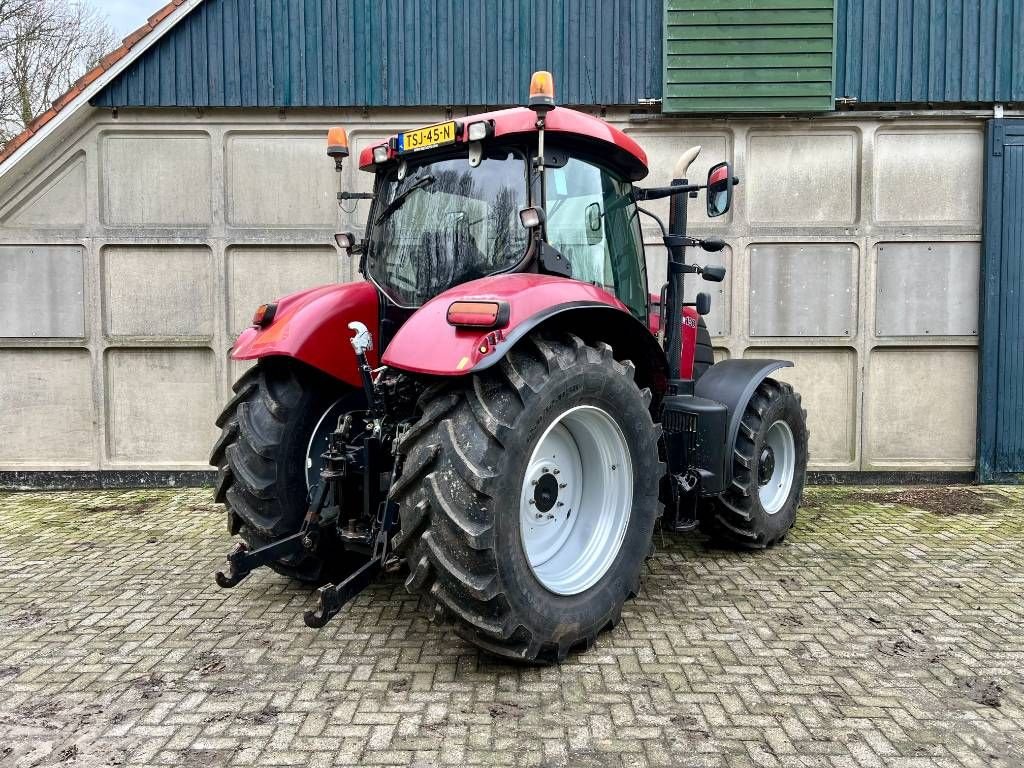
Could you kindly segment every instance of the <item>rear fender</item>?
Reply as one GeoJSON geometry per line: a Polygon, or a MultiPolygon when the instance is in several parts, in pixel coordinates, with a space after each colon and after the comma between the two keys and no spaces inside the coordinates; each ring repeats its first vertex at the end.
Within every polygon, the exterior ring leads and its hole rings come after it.
{"type": "Polygon", "coordinates": [[[645,324],[631,315],[625,305],[608,292],[593,285],[561,277],[528,273],[518,273],[489,277],[463,284],[441,294],[424,305],[399,330],[383,354],[382,364],[399,369],[437,376],[456,376],[483,371],[500,362],[514,345],[532,331],[540,327],[577,334],[590,343],[605,341],[611,345],[617,358],[632,360],[637,369],[637,382],[659,396],[664,392],[667,372],[664,354],[645,324]],[[452,326],[447,322],[447,311],[452,302],[462,300],[505,302],[509,308],[507,324],[496,331],[452,326]]]}
{"type": "Polygon", "coordinates": [[[725,474],[723,486],[727,488],[732,481],[733,462],[730,455],[735,446],[744,412],[759,384],[773,372],[779,369],[794,366],[791,361],[760,359],[733,359],[715,363],[696,381],[694,395],[724,404],[728,410],[727,431],[724,437],[726,449],[725,474]]]}
{"type": "MultiPolygon", "coordinates": [[[[277,310],[271,323],[264,328],[249,327],[240,334],[231,351],[232,360],[249,360],[278,356],[296,359],[355,387],[362,386],[354,352],[348,342],[352,334],[347,325],[355,320],[368,326],[375,339],[379,338],[379,301],[376,288],[368,282],[322,285],[277,300],[277,310]]],[[[371,350],[367,354],[370,365],[377,366],[377,351],[371,350]]]]}

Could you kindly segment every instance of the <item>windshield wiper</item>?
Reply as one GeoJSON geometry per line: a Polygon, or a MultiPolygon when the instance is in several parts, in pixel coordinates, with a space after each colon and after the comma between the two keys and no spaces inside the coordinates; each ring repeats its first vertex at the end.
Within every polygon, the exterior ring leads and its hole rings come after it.
{"type": "Polygon", "coordinates": [[[435,182],[435,178],[432,174],[419,178],[414,182],[405,190],[394,198],[384,209],[376,219],[374,223],[375,226],[380,224],[397,210],[414,191],[424,188],[435,182]]]}

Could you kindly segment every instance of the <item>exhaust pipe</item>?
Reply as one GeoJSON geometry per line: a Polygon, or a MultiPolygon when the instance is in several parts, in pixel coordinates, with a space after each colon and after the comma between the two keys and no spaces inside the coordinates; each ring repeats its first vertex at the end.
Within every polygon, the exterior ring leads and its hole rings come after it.
{"type": "MultiPolygon", "coordinates": [[[[665,339],[669,370],[669,391],[674,392],[677,388],[675,382],[680,379],[680,370],[682,338],[683,283],[685,262],[685,246],[682,241],[686,234],[688,197],[687,193],[671,195],[669,212],[668,235],[676,241],[668,249],[666,310],[667,318],[665,339]]],[[[700,146],[695,146],[682,153],[675,167],[670,186],[679,186],[688,184],[686,177],[690,166],[702,150],[700,146]]]]}

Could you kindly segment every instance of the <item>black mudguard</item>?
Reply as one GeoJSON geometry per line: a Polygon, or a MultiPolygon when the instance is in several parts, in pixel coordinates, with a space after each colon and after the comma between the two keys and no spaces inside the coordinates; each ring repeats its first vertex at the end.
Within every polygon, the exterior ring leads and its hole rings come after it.
{"type": "MultiPolygon", "coordinates": [[[[722,361],[713,365],[696,381],[694,395],[716,401],[726,406],[728,413],[725,447],[727,456],[731,456],[731,451],[735,444],[744,412],[750,399],[761,382],[776,370],[786,367],[794,367],[791,361],[760,359],[736,359],[722,361]]],[[[726,460],[724,469],[725,475],[723,487],[728,487],[732,480],[733,461],[726,460]]]]}

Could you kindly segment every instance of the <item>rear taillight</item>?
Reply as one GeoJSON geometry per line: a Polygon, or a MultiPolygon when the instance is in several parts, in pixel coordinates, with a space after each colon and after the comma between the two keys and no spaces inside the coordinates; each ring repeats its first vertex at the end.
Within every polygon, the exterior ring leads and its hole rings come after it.
{"type": "Polygon", "coordinates": [[[507,302],[485,301],[456,301],[449,306],[447,313],[447,322],[453,326],[468,327],[491,328],[502,327],[508,323],[509,311],[507,302]]]}
{"type": "Polygon", "coordinates": [[[263,304],[258,307],[255,312],[252,319],[252,325],[256,327],[263,327],[270,324],[274,318],[277,308],[276,304],[271,303],[269,304],[263,304]]]}

